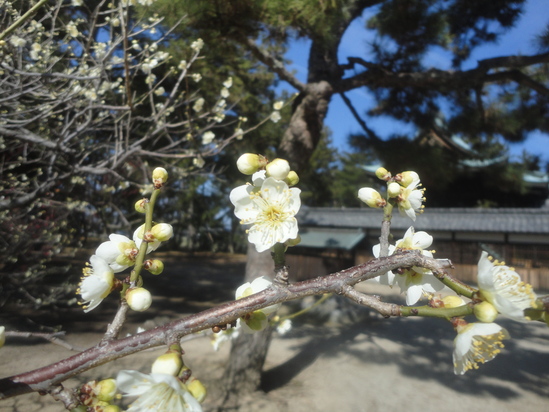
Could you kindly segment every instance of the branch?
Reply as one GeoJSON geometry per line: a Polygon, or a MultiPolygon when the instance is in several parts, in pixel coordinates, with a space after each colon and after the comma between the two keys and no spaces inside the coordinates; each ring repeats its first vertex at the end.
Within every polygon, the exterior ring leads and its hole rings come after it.
{"type": "Polygon", "coordinates": [[[421,72],[393,72],[378,64],[372,63],[359,58],[353,57],[348,58],[348,64],[341,67],[351,70],[356,64],[366,68],[367,70],[349,78],[343,79],[333,85],[335,91],[340,93],[360,87],[365,86],[381,88],[396,88],[410,87],[422,89],[441,90],[457,90],[465,88],[471,88],[488,82],[505,80],[516,81],[546,93],[546,88],[540,89],[539,85],[528,82],[522,77],[529,77],[524,74],[518,78],[514,70],[488,74],[490,70],[501,68],[518,68],[536,64],[549,62],[549,53],[527,56],[508,56],[486,59],[479,62],[477,68],[464,71],[458,70],[449,70],[431,69],[421,72]]]}
{"type": "Polygon", "coordinates": [[[286,81],[301,92],[305,90],[305,84],[302,83],[285,68],[283,63],[257,45],[254,40],[245,36],[241,36],[236,39],[248,48],[257,59],[266,65],[279,75],[281,79],[286,81]]]}
{"type": "Polygon", "coordinates": [[[85,371],[114,360],[154,347],[162,346],[188,335],[223,324],[229,324],[248,313],[275,304],[298,299],[312,295],[321,295],[326,293],[349,294],[349,287],[365,280],[373,278],[395,268],[418,266],[430,269],[441,277],[445,272],[445,265],[434,259],[415,253],[403,253],[373,260],[330,275],[292,284],[287,287],[276,285],[257,294],[221,305],[150,330],[119,340],[103,341],[83,352],[48,366],[0,380],[0,400],[36,391],[46,391],[53,386],[85,371]]]}
{"type": "Polygon", "coordinates": [[[359,124],[371,140],[378,142],[381,140],[375,133],[372,129],[370,129],[364,121],[356,110],[351,101],[342,91],[340,95],[347,106],[359,124]]]}

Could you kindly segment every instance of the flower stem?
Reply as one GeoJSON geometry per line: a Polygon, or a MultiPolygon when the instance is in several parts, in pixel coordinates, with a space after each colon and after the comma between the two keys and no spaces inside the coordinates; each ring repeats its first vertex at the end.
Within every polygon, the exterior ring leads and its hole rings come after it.
{"type": "MultiPolygon", "coordinates": [[[[134,284],[138,280],[145,258],[148,246],[148,243],[144,240],[140,246],[139,252],[136,258],[135,264],[130,276],[130,283],[134,284]]],[[[146,216],[145,221],[144,234],[150,231],[152,227],[153,219],[153,215],[155,203],[160,193],[160,189],[154,189],[150,199],[146,204],[146,216]]]]}

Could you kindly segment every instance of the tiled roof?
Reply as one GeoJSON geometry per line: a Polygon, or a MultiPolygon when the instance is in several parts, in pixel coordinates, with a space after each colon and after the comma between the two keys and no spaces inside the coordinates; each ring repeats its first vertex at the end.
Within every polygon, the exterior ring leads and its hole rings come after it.
{"type": "MultiPolygon", "coordinates": [[[[393,229],[405,230],[412,225],[417,230],[465,232],[488,232],[534,234],[549,234],[549,208],[535,209],[513,208],[490,209],[474,208],[427,208],[425,213],[418,216],[415,222],[396,213],[392,218],[391,225],[393,229]]],[[[313,226],[347,228],[375,229],[380,227],[383,215],[381,210],[366,208],[321,208],[303,207],[297,215],[300,226],[313,226]]]]}

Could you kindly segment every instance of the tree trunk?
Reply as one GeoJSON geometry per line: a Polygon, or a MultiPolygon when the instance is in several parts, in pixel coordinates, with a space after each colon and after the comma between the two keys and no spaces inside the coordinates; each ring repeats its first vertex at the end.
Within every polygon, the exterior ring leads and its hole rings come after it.
{"type": "MultiPolygon", "coordinates": [[[[224,393],[223,408],[235,407],[243,396],[259,389],[261,374],[272,336],[272,328],[268,327],[263,331],[252,334],[243,333],[233,342],[228,364],[223,377],[223,389],[224,393]]],[[[247,254],[248,258],[246,267],[245,282],[250,282],[257,277],[264,276],[272,279],[274,272],[274,263],[269,252],[258,253],[253,245],[249,243],[247,254]]]]}

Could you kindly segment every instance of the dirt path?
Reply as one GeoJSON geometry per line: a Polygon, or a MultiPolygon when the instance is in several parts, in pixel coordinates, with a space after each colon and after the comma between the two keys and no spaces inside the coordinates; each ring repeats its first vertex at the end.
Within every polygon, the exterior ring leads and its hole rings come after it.
{"type": "MultiPolygon", "coordinates": [[[[454,333],[448,323],[434,319],[385,319],[362,310],[356,311],[345,304],[334,300],[322,309],[300,320],[288,335],[275,337],[269,353],[262,384],[267,393],[243,400],[241,412],[312,411],[362,412],[422,411],[469,412],[514,411],[543,412],[549,410],[549,328],[539,324],[522,324],[501,319],[497,321],[508,329],[514,339],[508,342],[504,351],[495,360],[464,376],[455,376],[452,371],[451,356],[454,333]]],[[[213,303],[230,298],[235,286],[239,284],[244,265],[241,259],[209,258],[207,264],[198,264],[193,260],[176,257],[178,264],[165,276],[161,276],[151,289],[156,288],[155,312],[131,317],[127,332],[133,332],[138,325],[153,326],[166,320],[207,307],[213,303]]],[[[5,376],[43,366],[72,354],[60,346],[38,341],[9,340],[0,351],[0,373],[5,376]]],[[[206,336],[184,343],[188,363],[196,376],[212,388],[221,374],[228,355],[228,345],[215,353],[206,336]]],[[[76,312],[66,316],[67,341],[74,345],[88,347],[100,340],[106,316],[99,312],[89,316],[76,312]]],[[[134,355],[96,369],[68,382],[66,386],[71,387],[89,379],[113,376],[120,368],[136,369],[147,372],[153,359],[164,351],[160,349],[134,355]]],[[[0,412],[61,412],[63,408],[47,397],[32,394],[0,402],[0,412]]],[[[391,291],[374,286],[364,286],[388,298],[395,298],[391,291]]],[[[107,302],[103,310],[111,313],[115,305],[107,302]]],[[[44,315],[33,321],[44,324],[48,317],[44,315]]],[[[53,316],[52,324],[60,324],[62,319],[53,316]]],[[[5,312],[0,321],[9,323],[5,312]]],[[[207,412],[209,403],[211,398],[204,404],[207,412]]]]}

